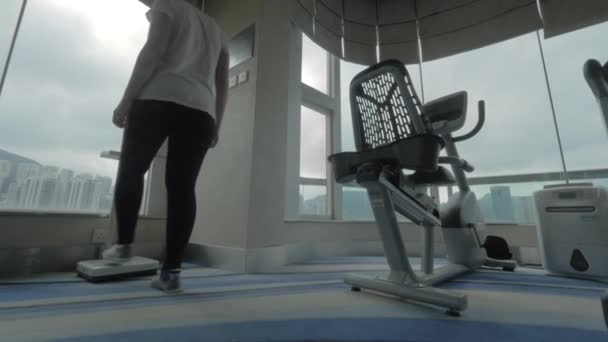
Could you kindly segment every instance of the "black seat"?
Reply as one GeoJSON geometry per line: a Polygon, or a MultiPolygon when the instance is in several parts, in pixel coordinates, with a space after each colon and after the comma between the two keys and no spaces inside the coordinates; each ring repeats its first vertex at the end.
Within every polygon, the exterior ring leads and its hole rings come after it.
{"type": "Polygon", "coordinates": [[[357,152],[345,152],[330,156],[329,160],[333,167],[335,177],[338,182],[345,183],[353,181],[360,166],[372,162],[401,174],[402,169],[417,171],[400,179],[410,185],[453,184],[454,178],[448,170],[438,165],[439,155],[445,144],[444,139],[433,131],[431,121],[423,113],[423,108],[417,96],[408,72],[404,64],[397,60],[388,60],[368,68],[355,76],[350,85],[350,98],[354,133],[357,152]]]}

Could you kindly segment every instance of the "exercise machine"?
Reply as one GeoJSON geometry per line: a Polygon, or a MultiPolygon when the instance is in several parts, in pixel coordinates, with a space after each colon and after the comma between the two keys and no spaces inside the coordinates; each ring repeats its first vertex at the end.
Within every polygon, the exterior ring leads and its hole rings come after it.
{"type": "Polygon", "coordinates": [[[455,143],[473,138],[481,129],[485,120],[484,101],[479,101],[479,120],[472,132],[453,138],[452,133],[462,128],[466,121],[467,92],[459,92],[422,105],[417,96],[406,67],[399,60],[386,60],[357,74],[350,84],[350,97],[355,141],[357,152],[344,152],[329,157],[337,183],[348,183],[355,181],[367,190],[390,270],[387,274],[371,277],[350,274],[344,280],[355,291],[366,289],[381,292],[402,298],[446,308],[448,314],[456,315],[467,307],[467,299],[465,295],[437,288],[433,286],[485,266],[514,270],[516,265],[506,243],[502,238],[486,236],[484,221],[475,195],[470,189],[465,172],[472,172],[475,167],[459,156],[455,143]],[[424,229],[421,272],[415,272],[410,263],[397,218],[397,212],[424,229]],[[434,270],[434,230],[440,226],[447,253],[447,265],[434,270]],[[460,191],[451,196],[446,204],[438,206],[437,199],[427,195],[427,187],[455,185],[460,191]],[[451,165],[451,172],[440,164],[451,165]],[[444,148],[447,156],[439,156],[444,148]]]}

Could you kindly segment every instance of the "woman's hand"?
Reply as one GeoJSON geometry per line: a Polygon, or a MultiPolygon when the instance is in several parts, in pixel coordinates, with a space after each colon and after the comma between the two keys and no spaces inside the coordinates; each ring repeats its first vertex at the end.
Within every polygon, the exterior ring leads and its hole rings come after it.
{"type": "Polygon", "coordinates": [[[213,132],[213,136],[211,141],[210,148],[214,148],[217,144],[219,139],[219,128],[217,124],[215,124],[214,127],[213,132]]]}
{"type": "Polygon", "coordinates": [[[131,108],[132,101],[125,100],[123,99],[114,111],[113,116],[113,124],[120,128],[125,128],[127,125],[129,115],[131,108]]]}

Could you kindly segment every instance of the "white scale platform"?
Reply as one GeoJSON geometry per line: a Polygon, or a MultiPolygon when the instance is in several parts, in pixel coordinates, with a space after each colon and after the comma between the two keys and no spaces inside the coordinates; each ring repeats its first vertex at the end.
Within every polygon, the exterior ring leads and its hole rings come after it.
{"type": "Polygon", "coordinates": [[[77,274],[81,277],[87,280],[95,283],[105,281],[116,280],[133,277],[153,275],[156,274],[160,264],[157,260],[141,257],[133,257],[130,261],[120,264],[111,263],[105,260],[89,260],[77,262],[77,274]]]}

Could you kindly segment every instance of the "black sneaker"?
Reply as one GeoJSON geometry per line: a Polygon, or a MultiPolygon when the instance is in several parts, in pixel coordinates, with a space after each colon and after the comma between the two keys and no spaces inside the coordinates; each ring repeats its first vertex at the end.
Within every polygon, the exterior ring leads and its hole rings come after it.
{"type": "Polygon", "coordinates": [[[173,271],[161,270],[159,276],[151,282],[151,287],[170,294],[175,294],[183,292],[181,288],[180,271],[173,271]]]}

